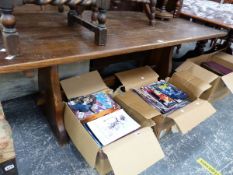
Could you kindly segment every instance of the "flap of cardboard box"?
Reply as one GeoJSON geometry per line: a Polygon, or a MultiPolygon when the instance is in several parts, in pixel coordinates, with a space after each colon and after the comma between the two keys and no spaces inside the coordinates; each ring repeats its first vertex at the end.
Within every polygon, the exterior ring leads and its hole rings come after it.
{"type": "MultiPolygon", "coordinates": [[[[197,64],[196,64],[189,60],[186,61],[177,68],[176,71],[177,72],[189,71],[192,75],[197,77],[207,83],[210,83],[217,79],[218,77],[217,75],[203,68],[197,64]]],[[[199,57],[202,58],[204,57],[199,57]]]]}
{"type": "Polygon", "coordinates": [[[157,116],[161,114],[151,106],[147,104],[144,100],[131,90],[124,93],[118,95],[114,97],[115,101],[120,105],[128,112],[128,110],[134,110],[129,113],[133,113],[135,115],[132,117],[148,119],[152,119],[152,118],[157,116]]]}
{"type": "Polygon", "coordinates": [[[216,52],[205,54],[192,58],[188,59],[188,61],[190,61],[198,65],[199,65],[204,61],[210,61],[212,59],[213,55],[214,55],[220,52],[221,51],[216,51],[216,52]]]}
{"type": "Polygon", "coordinates": [[[155,72],[148,66],[144,66],[146,67],[142,67],[135,69],[123,72],[117,73],[116,75],[121,82],[125,87],[126,91],[127,91],[133,88],[138,88],[142,86],[147,85],[154,82],[158,81],[159,75],[155,72]]]}
{"type": "Polygon", "coordinates": [[[3,109],[0,101],[0,119],[4,119],[4,114],[3,109]]]}
{"type": "Polygon", "coordinates": [[[83,96],[96,92],[106,89],[107,89],[107,87],[105,83],[103,81],[100,75],[97,71],[93,71],[82,75],[81,76],[77,76],[67,79],[61,81],[61,85],[68,99],[74,98],[76,97],[83,96]]]}
{"type": "Polygon", "coordinates": [[[224,82],[227,87],[231,92],[232,94],[233,92],[233,72],[231,73],[226,75],[222,77],[223,82],[224,82]]]}
{"type": "Polygon", "coordinates": [[[97,153],[98,153],[100,149],[99,147],[91,136],[86,130],[80,122],[75,116],[74,114],[68,106],[66,104],[65,110],[64,121],[66,130],[72,141],[76,147],[88,163],[92,168],[95,168],[97,153]]]}
{"type": "Polygon", "coordinates": [[[175,111],[176,112],[171,113],[168,117],[174,120],[178,127],[182,134],[183,133],[184,134],[191,130],[209,117],[217,111],[215,109],[208,101],[200,99],[197,99],[183,108],[175,111]]]}
{"type": "Polygon", "coordinates": [[[103,148],[104,153],[106,154],[109,160],[113,170],[116,175],[133,175],[138,174],[149,167],[163,158],[164,158],[164,154],[157,139],[154,134],[151,128],[150,127],[146,127],[134,132],[131,134],[103,148]]]}
{"type": "Polygon", "coordinates": [[[211,88],[211,85],[195,76],[189,71],[187,70],[188,71],[178,72],[174,73],[173,75],[169,80],[170,83],[181,89],[187,93],[191,99],[194,99],[200,97],[201,94],[210,88],[211,88]]]}

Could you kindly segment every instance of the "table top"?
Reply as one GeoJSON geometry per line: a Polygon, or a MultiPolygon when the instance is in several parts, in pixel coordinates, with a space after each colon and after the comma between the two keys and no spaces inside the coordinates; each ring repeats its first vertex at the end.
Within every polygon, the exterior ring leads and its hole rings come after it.
{"type": "Polygon", "coordinates": [[[196,19],[200,21],[210,23],[208,24],[216,25],[223,28],[227,29],[231,29],[231,30],[233,29],[233,25],[231,24],[223,23],[221,20],[217,19],[211,19],[203,17],[198,16],[188,11],[182,10],[181,12],[181,16],[184,16],[196,19]]]}
{"type": "MultiPolygon", "coordinates": [[[[153,27],[148,25],[148,20],[145,15],[146,14],[135,12],[109,12],[107,20],[108,34],[107,46],[96,46],[94,43],[94,34],[82,26],[68,27],[66,23],[66,15],[59,13],[16,14],[17,22],[17,28],[20,35],[20,39],[21,55],[12,60],[5,60],[6,55],[2,53],[0,55],[0,73],[18,72],[30,69],[38,68],[81,61],[85,60],[102,58],[110,56],[142,51],[178,45],[179,44],[192,41],[209,39],[219,37],[224,37],[228,33],[210,28],[205,26],[193,23],[183,19],[174,19],[170,21],[157,21],[157,24],[153,27]]],[[[85,18],[90,16],[90,12],[84,14],[85,18]]]]}

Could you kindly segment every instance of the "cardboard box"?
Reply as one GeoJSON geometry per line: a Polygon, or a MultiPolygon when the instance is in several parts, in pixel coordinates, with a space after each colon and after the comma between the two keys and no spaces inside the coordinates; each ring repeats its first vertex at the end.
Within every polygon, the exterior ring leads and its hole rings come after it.
{"type": "Polygon", "coordinates": [[[130,89],[134,88],[138,88],[142,86],[150,84],[154,82],[158,81],[159,76],[149,66],[140,68],[124,72],[118,73],[116,75],[121,82],[125,88],[126,92],[116,95],[114,99],[122,106],[123,106],[128,113],[133,115],[137,121],[143,120],[153,120],[156,124],[153,128],[158,138],[161,138],[166,132],[170,131],[174,124],[178,127],[179,131],[184,134],[191,130],[209,117],[216,112],[212,105],[208,101],[200,99],[199,98],[203,93],[211,87],[210,84],[204,82],[198,78],[192,76],[190,72],[178,72],[173,75],[169,80],[170,83],[174,85],[188,94],[192,102],[186,106],[173,112],[165,117],[159,111],[155,109],[147,103],[139,96],[130,89]]]}
{"type": "MultiPolygon", "coordinates": [[[[145,126],[134,132],[110,144],[105,146],[101,149],[91,136],[86,130],[78,119],[68,106],[66,105],[65,109],[65,113],[64,117],[65,127],[71,139],[76,147],[92,168],[96,168],[99,174],[106,174],[113,170],[116,175],[134,175],[138,174],[146,169],[164,157],[164,154],[157,139],[152,130],[150,126],[145,126]]],[[[75,97],[87,95],[93,93],[104,90],[108,91],[109,90],[101,78],[98,72],[94,71],[86,74],[61,81],[61,84],[65,93],[66,93],[68,99],[75,97]]]]}
{"type": "Polygon", "coordinates": [[[228,68],[233,69],[233,56],[222,52],[218,52],[220,53],[216,53],[208,54],[204,55],[190,59],[189,59],[176,69],[176,72],[187,71],[191,71],[192,75],[197,77],[201,79],[205,82],[211,84],[212,88],[209,89],[209,90],[202,94],[200,98],[213,102],[226,96],[229,95],[230,92],[233,93],[233,73],[223,76],[216,75],[215,73],[211,72],[200,66],[201,63],[205,61],[213,61],[224,66],[228,68]]]}
{"type": "Polygon", "coordinates": [[[3,119],[4,119],[4,114],[1,102],[0,103],[0,120],[3,119]]]}

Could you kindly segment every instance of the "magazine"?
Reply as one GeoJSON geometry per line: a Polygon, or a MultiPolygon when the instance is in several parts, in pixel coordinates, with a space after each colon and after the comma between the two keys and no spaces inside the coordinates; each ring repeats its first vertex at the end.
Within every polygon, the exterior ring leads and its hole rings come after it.
{"type": "Polygon", "coordinates": [[[167,114],[172,112],[187,105],[189,103],[188,96],[186,93],[180,90],[173,85],[163,80],[156,82],[146,86],[144,86],[138,89],[132,89],[149,104],[153,107],[158,110],[163,114],[167,114]]]}
{"type": "Polygon", "coordinates": [[[153,83],[150,85],[149,86],[150,88],[155,89],[175,100],[177,100],[177,102],[180,102],[182,100],[186,100],[188,97],[188,95],[184,92],[173,85],[169,83],[164,80],[160,80],[160,81],[153,83]]]}
{"type": "Polygon", "coordinates": [[[120,107],[117,103],[116,104],[110,96],[103,91],[85,96],[82,96],[71,99],[68,103],[69,106],[78,118],[80,120],[83,122],[87,122],[92,120],[103,116],[113,112],[121,108],[120,107]]]}
{"type": "Polygon", "coordinates": [[[94,136],[96,140],[104,146],[111,143],[120,138],[140,128],[140,125],[134,120],[122,109],[119,110],[112,113],[99,118],[90,122],[86,123],[86,126],[94,136]]]}

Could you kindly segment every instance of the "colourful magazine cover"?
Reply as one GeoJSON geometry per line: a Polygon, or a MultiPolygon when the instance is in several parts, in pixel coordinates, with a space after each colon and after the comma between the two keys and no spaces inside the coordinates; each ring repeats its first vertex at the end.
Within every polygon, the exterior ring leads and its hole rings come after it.
{"type": "Polygon", "coordinates": [[[102,91],[96,93],[85,96],[81,96],[70,100],[68,103],[69,106],[76,115],[80,121],[84,122],[84,123],[103,116],[113,112],[121,108],[120,107],[117,103],[116,104],[113,100],[109,95],[102,91]]]}
{"type": "Polygon", "coordinates": [[[163,80],[160,80],[160,81],[153,83],[150,85],[148,86],[152,89],[155,89],[166,95],[175,100],[179,100],[176,102],[180,102],[182,100],[186,100],[188,99],[188,95],[184,92],[173,85],[163,80]]]}
{"type": "Polygon", "coordinates": [[[135,92],[140,96],[149,104],[156,109],[157,109],[163,114],[168,114],[187,105],[189,103],[188,96],[186,93],[181,90],[180,90],[171,84],[163,80],[161,80],[161,81],[153,83],[149,85],[142,87],[138,89],[134,89],[135,92]]]}

